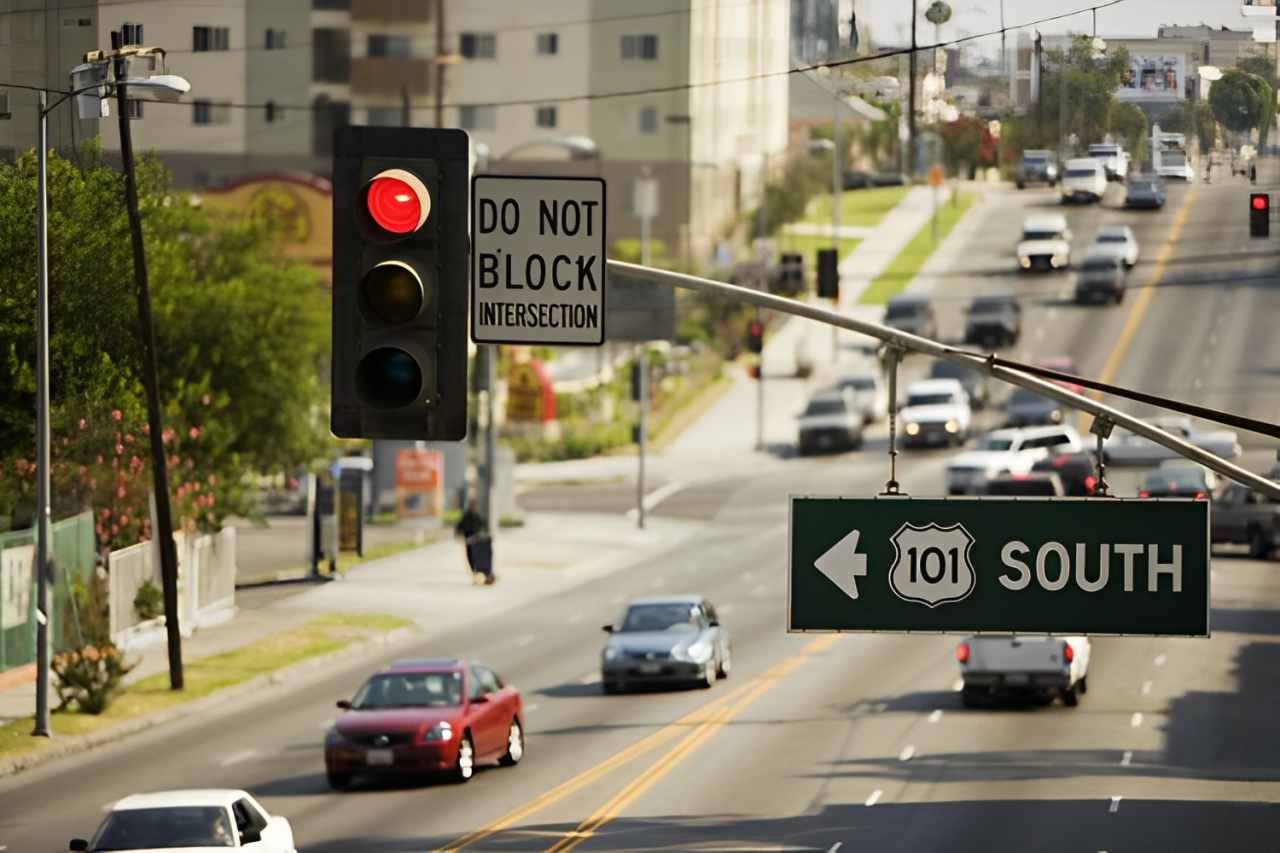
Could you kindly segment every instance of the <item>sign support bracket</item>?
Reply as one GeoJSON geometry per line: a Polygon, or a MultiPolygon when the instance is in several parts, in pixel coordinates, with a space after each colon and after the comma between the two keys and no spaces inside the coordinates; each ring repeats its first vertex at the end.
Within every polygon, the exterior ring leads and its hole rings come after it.
{"type": "Polygon", "coordinates": [[[898,454],[896,443],[896,431],[898,408],[897,379],[898,369],[903,353],[899,347],[891,344],[886,346],[886,369],[888,381],[888,415],[889,437],[888,453],[890,465],[890,477],[885,486],[884,495],[902,495],[896,476],[896,458],[898,454]]]}

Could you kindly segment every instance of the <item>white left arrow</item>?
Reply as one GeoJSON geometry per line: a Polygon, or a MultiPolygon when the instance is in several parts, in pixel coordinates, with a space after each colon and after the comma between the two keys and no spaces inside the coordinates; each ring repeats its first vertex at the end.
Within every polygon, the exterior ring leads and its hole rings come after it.
{"type": "Polygon", "coordinates": [[[855,529],[844,537],[814,562],[815,567],[852,599],[857,599],[859,595],[856,578],[867,576],[867,556],[856,552],[860,531],[855,529]]]}

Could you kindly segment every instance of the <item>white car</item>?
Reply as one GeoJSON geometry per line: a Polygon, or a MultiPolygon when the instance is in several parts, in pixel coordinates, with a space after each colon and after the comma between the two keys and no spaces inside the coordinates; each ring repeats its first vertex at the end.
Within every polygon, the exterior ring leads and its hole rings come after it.
{"type": "Polygon", "coordinates": [[[72,839],[69,851],[117,851],[121,853],[162,849],[202,850],[244,848],[267,853],[296,853],[291,825],[285,817],[269,815],[253,797],[242,789],[206,789],[159,792],[129,796],[115,803],[91,839],[72,839]]]}
{"type": "Polygon", "coordinates": [[[1128,173],[1130,160],[1128,152],[1121,145],[1106,143],[1089,145],[1089,157],[1102,163],[1107,173],[1108,180],[1124,181],[1128,173]]]}
{"type": "Polygon", "coordinates": [[[1119,258],[1131,269],[1137,262],[1139,255],[1139,245],[1130,226],[1119,226],[1104,226],[1100,228],[1094,246],[1090,248],[1089,255],[1095,256],[1105,254],[1119,258]]]}
{"type": "Polygon", "coordinates": [[[1065,217],[1061,215],[1044,215],[1030,217],[1026,220],[1023,227],[1022,239],[1017,245],[1016,252],[1021,268],[1045,270],[1064,268],[1070,265],[1071,240],[1072,236],[1065,217]]]}
{"type": "Polygon", "coordinates": [[[903,427],[903,447],[935,444],[944,445],[957,445],[967,440],[971,422],[971,407],[968,393],[957,379],[932,379],[912,383],[907,390],[907,400],[900,414],[903,427]]]}
{"type": "Polygon", "coordinates": [[[1021,474],[1030,472],[1035,462],[1053,453],[1082,451],[1081,437],[1071,427],[1058,425],[1040,427],[1000,429],[983,436],[974,448],[957,456],[946,465],[945,476],[948,494],[983,494],[989,481],[1002,474],[1021,474]]]}
{"type": "Polygon", "coordinates": [[[837,390],[816,393],[810,400],[804,412],[798,416],[798,429],[797,448],[800,456],[819,451],[829,451],[861,448],[863,441],[864,418],[859,410],[852,390],[837,390]]]}
{"type": "Polygon", "coordinates": [[[1033,636],[993,635],[969,636],[957,646],[956,653],[962,676],[962,703],[964,707],[975,707],[981,698],[1015,694],[1046,699],[1060,698],[1066,707],[1076,707],[1079,696],[1087,691],[1087,676],[1091,652],[1091,642],[1088,636],[1033,636]]]}
{"type": "Polygon", "coordinates": [[[1089,158],[1067,160],[1062,186],[1063,203],[1079,201],[1089,203],[1101,201],[1107,187],[1108,179],[1106,168],[1100,161],[1089,158]]]}
{"type": "Polygon", "coordinates": [[[852,391],[858,409],[867,423],[877,422],[885,419],[887,415],[887,391],[881,377],[874,373],[861,373],[841,376],[837,384],[839,388],[852,391]]]}
{"type": "MultiPolygon", "coordinates": [[[[1179,458],[1179,454],[1164,446],[1120,427],[1115,427],[1103,444],[1104,462],[1109,465],[1138,465],[1151,464],[1165,460],[1179,458]]],[[[1186,441],[1195,446],[1226,458],[1236,458],[1242,451],[1236,432],[1227,430],[1199,431],[1194,428],[1190,418],[1175,416],[1164,416],[1146,419],[1148,423],[1186,441]]]]}

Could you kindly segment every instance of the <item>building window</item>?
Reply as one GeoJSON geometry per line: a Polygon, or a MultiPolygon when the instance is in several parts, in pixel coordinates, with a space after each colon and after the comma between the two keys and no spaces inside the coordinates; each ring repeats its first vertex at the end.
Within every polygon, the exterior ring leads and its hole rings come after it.
{"type": "Polygon", "coordinates": [[[350,78],[350,29],[326,28],[315,28],[312,35],[313,81],[325,83],[348,83],[350,78]]]}
{"type": "Polygon", "coordinates": [[[312,8],[319,10],[348,10],[350,7],[350,0],[312,0],[312,8]]]}
{"type": "Polygon", "coordinates": [[[284,120],[284,110],[273,101],[268,101],[265,105],[265,119],[267,123],[272,123],[279,122],[284,120]]]}
{"type": "Polygon", "coordinates": [[[554,55],[558,54],[558,34],[554,33],[540,33],[536,35],[536,53],[543,55],[554,55]]]}
{"type": "Polygon", "coordinates": [[[227,124],[230,120],[230,102],[214,102],[209,99],[197,99],[192,102],[193,110],[193,123],[205,125],[214,124],[227,124]]]}
{"type": "Polygon", "coordinates": [[[225,27],[199,26],[193,26],[193,52],[222,51],[229,51],[229,28],[225,27]]]}
{"type": "Polygon", "coordinates": [[[265,50],[281,50],[285,48],[285,30],[267,28],[265,32],[265,50]]]}
{"type": "Polygon", "coordinates": [[[632,135],[642,135],[655,134],[657,130],[657,110],[653,107],[636,107],[625,110],[623,114],[623,132],[632,135]]]}
{"type": "Polygon", "coordinates": [[[496,110],[494,106],[461,106],[459,124],[464,130],[486,130],[491,131],[496,129],[496,110]]]}
{"type": "Polygon", "coordinates": [[[654,35],[622,35],[621,40],[621,51],[622,59],[656,60],[658,53],[658,37],[654,35]]]}
{"type": "Polygon", "coordinates": [[[538,107],[536,111],[536,123],[537,127],[553,128],[557,126],[557,108],[553,106],[538,107]]]}
{"type": "Polygon", "coordinates": [[[122,46],[141,46],[143,43],[143,25],[140,23],[124,23],[121,31],[122,39],[122,46]]]}
{"type": "Polygon", "coordinates": [[[400,107],[369,107],[366,112],[366,126],[396,127],[404,125],[404,109],[400,107]]]}
{"type": "Polygon", "coordinates": [[[460,52],[463,57],[469,59],[490,59],[496,57],[496,35],[483,33],[462,33],[460,37],[460,52]]]}
{"type": "Polygon", "coordinates": [[[383,58],[409,58],[412,54],[410,36],[396,35],[369,35],[367,39],[366,55],[370,57],[383,58]]]}

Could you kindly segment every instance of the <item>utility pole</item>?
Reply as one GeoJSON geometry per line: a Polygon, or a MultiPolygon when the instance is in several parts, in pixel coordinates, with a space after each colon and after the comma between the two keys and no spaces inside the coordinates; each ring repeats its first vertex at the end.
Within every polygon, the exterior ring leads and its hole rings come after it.
{"type": "Polygon", "coordinates": [[[909,56],[909,100],[907,170],[909,184],[914,184],[916,172],[916,110],[917,40],[917,19],[916,0],[911,0],[911,50],[909,56]]]}
{"type": "Polygon", "coordinates": [[[438,128],[444,127],[444,103],[443,98],[445,74],[445,58],[446,54],[444,21],[445,9],[445,0],[436,0],[436,56],[434,104],[434,126],[438,128]]]}
{"type": "Polygon", "coordinates": [[[1000,19],[1001,41],[1001,55],[999,67],[1002,73],[1008,71],[1006,39],[1006,31],[1004,15],[1004,0],[1000,0],[1000,19]]]}
{"type": "MultiPolygon", "coordinates": [[[[838,271],[842,213],[843,185],[842,152],[843,148],[842,135],[842,117],[841,109],[843,98],[842,94],[838,88],[833,99],[833,138],[834,144],[833,155],[832,218],[832,247],[836,254],[836,262],[838,271]]],[[[832,363],[838,363],[839,357],[838,327],[832,326],[832,363]]]]}
{"type": "Polygon", "coordinates": [[[159,546],[171,689],[183,689],[183,669],[179,626],[177,558],[173,532],[163,434],[155,337],[139,208],[131,136],[131,120],[127,97],[125,59],[121,52],[121,38],[118,30],[111,33],[114,57],[120,138],[128,217],[131,235],[139,317],[142,377],[146,398],[156,512],[155,536],[159,546]]]}
{"type": "Polygon", "coordinates": [[[48,150],[46,93],[39,92],[39,121],[37,189],[37,357],[36,364],[37,393],[36,470],[37,474],[36,549],[37,593],[36,631],[37,681],[35,723],[31,736],[50,737],[49,678],[50,659],[49,616],[49,588],[53,581],[49,555],[51,527],[51,475],[50,406],[48,372],[49,323],[48,314],[47,173],[48,150]]]}
{"type": "Polygon", "coordinates": [[[401,95],[402,97],[402,126],[407,128],[412,126],[411,117],[411,102],[408,83],[402,85],[401,95]]]}
{"type": "Polygon", "coordinates": [[[637,432],[638,460],[637,497],[638,527],[642,530],[645,526],[645,510],[647,433],[648,377],[647,354],[647,344],[641,344],[637,349],[636,369],[638,386],[636,395],[639,411],[637,432]]]}

